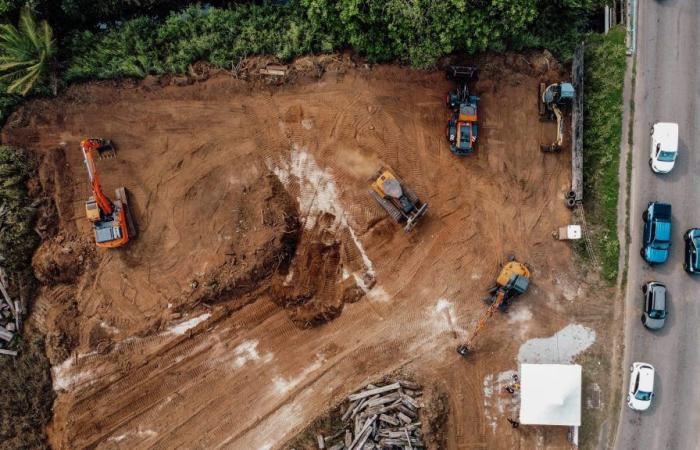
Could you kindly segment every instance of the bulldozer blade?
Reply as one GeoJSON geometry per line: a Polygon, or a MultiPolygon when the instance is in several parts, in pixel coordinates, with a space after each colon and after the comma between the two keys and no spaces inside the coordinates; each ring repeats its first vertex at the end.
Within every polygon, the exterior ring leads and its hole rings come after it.
{"type": "Polygon", "coordinates": [[[404,228],[404,232],[408,233],[413,230],[417,224],[418,220],[425,215],[428,209],[428,204],[425,202],[413,216],[407,219],[407,222],[404,228]]]}
{"type": "Polygon", "coordinates": [[[546,115],[546,106],[543,100],[543,94],[546,88],[546,87],[545,83],[539,83],[538,96],[538,106],[539,114],[541,117],[546,115]]]}
{"type": "Polygon", "coordinates": [[[560,146],[555,144],[547,145],[542,144],[540,147],[541,151],[545,153],[557,153],[561,151],[561,147],[560,146]]]}

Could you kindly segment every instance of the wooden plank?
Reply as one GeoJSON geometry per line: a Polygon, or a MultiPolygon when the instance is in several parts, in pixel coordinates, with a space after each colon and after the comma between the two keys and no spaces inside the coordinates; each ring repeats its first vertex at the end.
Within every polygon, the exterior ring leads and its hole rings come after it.
{"type": "Polygon", "coordinates": [[[384,396],[369,400],[366,405],[368,408],[371,407],[384,404],[393,402],[401,397],[398,392],[394,392],[384,396]]]}
{"type": "Polygon", "coordinates": [[[414,382],[413,382],[406,380],[398,380],[398,383],[404,388],[416,391],[421,389],[421,386],[414,382]]]}
{"type": "Polygon", "coordinates": [[[393,417],[385,414],[380,414],[379,416],[379,420],[388,424],[396,426],[399,425],[399,421],[393,417]]]}
{"type": "Polygon", "coordinates": [[[317,438],[318,449],[320,450],[324,450],[325,448],[325,443],[324,438],[322,434],[317,434],[316,438],[317,438]]]}
{"type": "Polygon", "coordinates": [[[13,350],[1,349],[0,350],[0,354],[4,355],[13,356],[17,356],[18,352],[13,350]]]}
{"type": "Polygon", "coordinates": [[[7,292],[6,289],[5,285],[1,282],[0,283],[0,293],[2,293],[2,296],[5,301],[8,305],[13,315],[16,316],[16,311],[14,305],[7,292]]]}
{"type": "Polygon", "coordinates": [[[399,412],[397,416],[398,416],[399,420],[403,421],[404,423],[409,424],[412,422],[412,419],[408,416],[401,412],[399,412]]]}
{"type": "Polygon", "coordinates": [[[350,401],[362,399],[368,397],[386,392],[389,392],[395,390],[397,390],[402,386],[398,383],[394,383],[385,386],[363,391],[358,393],[353,394],[348,397],[350,401]]]}
{"type": "Polygon", "coordinates": [[[7,331],[4,327],[0,326],[0,339],[2,339],[8,342],[10,342],[14,336],[15,335],[11,332],[7,331]]]}

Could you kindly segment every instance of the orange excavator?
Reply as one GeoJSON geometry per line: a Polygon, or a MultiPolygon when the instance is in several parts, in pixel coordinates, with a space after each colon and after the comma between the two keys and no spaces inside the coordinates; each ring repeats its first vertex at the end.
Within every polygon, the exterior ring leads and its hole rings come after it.
{"type": "Polygon", "coordinates": [[[527,291],[530,281],[531,274],[529,269],[522,263],[518,262],[512,257],[509,262],[503,267],[496,281],[496,283],[490,290],[490,296],[485,299],[490,305],[488,309],[483,313],[467,342],[461,345],[457,348],[457,352],[464,357],[472,350],[474,340],[486,326],[487,322],[499,308],[505,312],[512,298],[522,294],[527,291]]]}
{"type": "Polygon", "coordinates": [[[103,248],[115,248],[123,246],[136,237],[135,225],[129,210],[126,188],[122,187],[117,188],[115,192],[116,200],[112,201],[103,192],[95,163],[95,155],[100,159],[115,156],[115,149],[110,140],[95,138],[82,140],[80,146],[84,156],[84,160],[90,181],[93,195],[86,201],[86,216],[93,225],[96,245],[103,248]]]}

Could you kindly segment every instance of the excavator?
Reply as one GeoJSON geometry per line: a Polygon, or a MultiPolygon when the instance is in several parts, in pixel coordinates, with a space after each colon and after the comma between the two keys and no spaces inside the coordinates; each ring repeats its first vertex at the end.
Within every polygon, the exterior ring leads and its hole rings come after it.
{"type": "Polygon", "coordinates": [[[371,189],[368,191],[378,204],[398,223],[405,222],[404,231],[408,233],[415,227],[420,218],[424,216],[428,209],[428,204],[421,202],[415,193],[405,186],[404,182],[389,168],[383,167],[372,177],[371,189]]]}
{"type": "Polygon", "coordinates": [[[563,116],[562,108],[570,106],[575,96],[575,90],[573,84],[566,82],[552,84],[546,87],[544,83],[540,83],[539,88],[539,99],[538,106],[541,120],[551,121],[556,118],[557,126],[557,136],[556,141],[548,145],[541,145],[542,152],[560,152],[563,141],[565,122],[563,116]]]}
{"type": "Polygon", "coordinates": [[[81,141],[80,145],[90,182],[93,195],[89,197],[85,204],[87,218],[92,223],[97,247],[106,248],[115,248],[123,246],[136,237],[136,228],[129,209],[126,189],[122,186],[115,190],[116,200],[112,201],[103,192],[95,162],[95,156],[101,159],[107,157],[114,157],[116,153],[113,144],[109,140],[97,138],[91,138],[81,141]]]}
{"type": "Polygon", "coordinates": [[[459,345],[457,351],[461,356],[466,357],[473,347],[473,343],[475,339],[481,332],[485,328],[488,321],[498,309],[504,312],[506,311],[510,302],[513,298],[526,292],[529,285],[531,276],[530,271],[525,264],[515,261],[515,257],[511,257],[508,263],[504,265],[499,275],[496,280],[496,284],[489,290],[490,296],[485,299],[490,304],[489,308],[485,311],[479,319],[475,328],[466,343],[459,345]]]}

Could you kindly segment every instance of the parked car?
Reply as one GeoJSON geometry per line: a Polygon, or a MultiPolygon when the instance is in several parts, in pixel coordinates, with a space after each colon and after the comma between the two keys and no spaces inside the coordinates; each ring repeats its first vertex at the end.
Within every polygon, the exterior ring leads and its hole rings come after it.
{"type": "Polygon", "coordinates": [[[685,245],[685,255],[684,268],[688,273],[693,274],[700,273],[700,228],[693,228],[686,231],[684,235],[685,245]]]}
{"type": "Polygon", "coordinates": [[[642,322],[646,328],[654,330],[660,329],[664,326],[667,315],[667,293],[666,286],[662,283],[655,281],[650,281],[641,288],[644,295],[644,300],[643,313],[641,317],[642,322]]]}
{"type": "Polygon", "coordinates": [[[634,362],[630,369],[631,371],[629,391],[627,398],[628,405],[632,410],[643,411],[648,409],[654,396],[653,388],[654,386],[654,369],[652,365],[642,362],[634,362]]]}
{"type": "Polygon", "coordinates": [[[643,246],[641,250],[641,255],[648,264],[661,264],[667,262],[671,244],[671,226],[672,208],[670,204],[655,202],[650,202],[642,217],[644,222],[643,242],[643,246]]]}
{"type": "Polygon", "coordinates": [[[678,152],[678,124],[661,122],[653,125],[651,129],[651,144],[649,164],[655,173],[668,173],[673,169],[678,152]]]}

